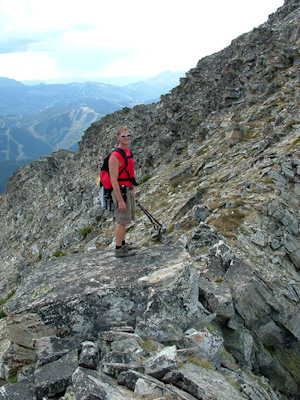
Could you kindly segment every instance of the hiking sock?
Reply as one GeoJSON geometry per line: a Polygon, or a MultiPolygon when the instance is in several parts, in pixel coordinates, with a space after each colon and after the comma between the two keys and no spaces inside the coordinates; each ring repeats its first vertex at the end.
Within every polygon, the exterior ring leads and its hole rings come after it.
{"type": "Polygon", "coordinates": [[[125,244],[125,240],[122,241],[122,246],[126,245],[125,244]]]}
{"type": "Polygon", "coordinates": [[[121,248],[123,246],[116,246],[116,250],[121,248]]]}

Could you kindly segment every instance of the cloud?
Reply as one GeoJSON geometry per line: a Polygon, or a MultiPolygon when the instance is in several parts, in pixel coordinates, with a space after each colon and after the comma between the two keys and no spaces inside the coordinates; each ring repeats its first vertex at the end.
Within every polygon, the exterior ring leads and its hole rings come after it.
{"type": "Polygon", "coordinates": [[[7,71],[7,73],[0,73],[0,76],[7,77],[11,77],[17,80],[29,79],[34,78],[34,79],[43,80],[47,76],[54,77],[59,75],[59,71],[57,71],[56,66],[55,60],[51,56],[51,54],[48,55],[43,53],[31,52],[29,51],[24,53],[20,53],[0,54],[0,65],[2,71],[7,71]]]}
{"type": "Polygon", "coordinates": [[[153,0],[149,3],[138,0],[116,0],[112,2],[100,0],[87,0],[83,2],[76,0],[0,0],[0,75],[18,79],[44,79],[62,76],[141,75],[153,76],[165,70],[181,70],[186,71],[195,66],[199,59],[204,56],[220,50],[226,46],[239,35],[266,21],[269,13],[283,4],[284,0],[215,0],[211,2],[200,0],[187,0],[174,2],[173,0],[153,0]],[[9,64],[17,59],[20,66],[9,64]]]}
{"type": "Polygon", "coordinates": [[[33,47],[33,45],[39,42],[39,40],[34,38],[17,38],[11,37],[4,40],[0,40],[0,54],[11,53],[25,52],[29,50],[33,47]]]}

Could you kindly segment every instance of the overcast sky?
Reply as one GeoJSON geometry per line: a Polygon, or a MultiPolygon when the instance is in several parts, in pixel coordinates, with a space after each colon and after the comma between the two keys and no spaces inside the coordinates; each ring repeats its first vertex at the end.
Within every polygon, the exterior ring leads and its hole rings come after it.
{"type": "Polygon", "coordinates": [[[151,77],[167,70],[187,71],[195,67],[199,59],[220,50],[229,45],[231,41],[241,34],[249,31],[267,21],[268,16],[284,4],[284,0],[154,0],[147,1],[135,0],[0,0],[0,76],[20,80],[36,79],[43,80],[61,78],[109,76],[136,76],[151,77]]]}

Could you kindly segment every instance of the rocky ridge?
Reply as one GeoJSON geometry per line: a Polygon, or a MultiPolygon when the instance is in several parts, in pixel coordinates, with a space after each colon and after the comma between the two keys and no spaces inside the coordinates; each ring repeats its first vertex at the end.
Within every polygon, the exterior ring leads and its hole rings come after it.
{"type": "MultiPolygon", "coordinates": [[[[76,343],[69,350],[76,353],[74,367],[59,392],[43,392],[43,396],[69,398],[104,398],[103,386],[112,388],[106,398],[203,398],[296,399],[299,392],[300,331],[299,286],[300,252],[299,229],[300,176],[299,53],[299,1],[289,0],[261,26],[233,41],[229,47],[200,61],[170,94],[162,97],[159,103],[126,108],[103,118],[87,130],[76,153],[61,151],[40,159],[15,173],[1,199],[1,290],[6,318],[1,319],[2,355],[1,374],[5,380],[40,353],[30,345],[30,340],[63,340],[66,335],[76,343]],[[146,287],[141,309],[130,317],[118,316],[118,320],[101,327],[101,315],[89,308],[87,299],[71,293],[72,313],[78,317],[77,329],[73,330],[74,321],[65,318],[59,328],[52,324],[59,318],[52,313],[55,308],[61,317],[70,310],[63,297],[54,291],[65,279],[71,286],[76,282],[71,265],[82,265],[82,278],[91,258],[95,260],[89,278],[94,280],[100,266],[120,271],[110,255],[114,246],[112,216],[101,209],[95,179],[100,160],[114,146],[114,127],[119,124],[127,124],[133,133],[132,144],[139,179],[145,181],[137,190],[138,198],[168,230],[163,236],[148,235],[152,225],[140,211],[136,223],[129,228],[128,238],[141,244],[141,254],[129,262],[141,273],[144,264],[160,273],[167,273],[174,285],[178,271],[173,275],[169,260],[176,265],[186,256],[197,279],[196,297],[190,297],[196,312],[194,319],[187,319],[188,309],[160,314],[154,306],[155,282],[146,287]],[[120,387],[115,381],[123,366],[104,366],[103,332],[109,332],[115,323],[128,323],[140,346],[129,352],[139,354],[139,376],[135,375],[130,394],[116,395],[120,387]],[[162,352],[180,355],[178,364],[157,373],[159,382],[146,379],[154,374],[145,371],[148,360],[162,352]],[[93,373],[85,371],[77,358],[82,352],[80,343],[88,340],[101,351],[93,373]],[[151,338],[155,343],[155,350],[142,355],[141,344],[151,338]],[[192,358],[182,357],[209,337],[209,349],[197,346],[192,358]],[[225,378],[237,392],[227,389],[222,393],[216,389],[225,378]],[[90,392],[81,393],[81,379],[94,382],[90,392]],[[167,314],[173,322],[166,330],[172,337],[162,335],[167,314]],[[159,261],[153,264],[146,251],[160,253],[159,261]],[[58,274],[43,280],[44,273],[55,266],[58,274]],[[96,322],[93,328],[83,329],[85,319],[96,322]],[[185,393],[173,394],[177,382],[185,393]],[[166,384],[172,386],[172,394],[162,391],[166,384]],[[139,390],[151,386],[147,395],[139,390]],[[203,360],[210,363],[210,368],[204,368],[203,360]],[[32,332],[24,343],[25,332],[32,332]],[[174,321],[178,321],[179,330],[174,329],[174,321]],[[47,258],[64,254],[68,257],[47,258]],[[171,249],[181,247],[180,253],[171,249]]],[[[38,362],[31,372],[28,387],[40,398],[37,382],[32,380],[39,368],[38,362]]],[[[170,302],[163,287],[159,296],[163,310],[170,302]]],[[[114,278],[108,275],[106,285],[121,289],[125,284],[114,285],[114,278]]],[[[15,390],[17,384],[5,386],[0,394],[15,390]]],[[[126,372],[131,362],[119,362],[112,359],[111,363],[127,364],[126,372]]],[[[56,360],[61,360],[69,352],[65,350],[56,360]]],[[[104,296],[98,305],[106,309],[104,296]]],[[[46,366],[54,363],[50,353],[46,366]]],[[[136,298],[131,293],[129,305],[136,298]]],[[[84,279],[86,290],[90,287],[84,279]]]]}

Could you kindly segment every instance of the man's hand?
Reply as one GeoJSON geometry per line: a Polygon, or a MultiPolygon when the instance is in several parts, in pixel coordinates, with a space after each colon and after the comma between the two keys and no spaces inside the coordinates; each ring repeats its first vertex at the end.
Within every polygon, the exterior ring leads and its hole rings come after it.
{"type": "Polygon", "coordinates": [[[125,212],[126,212],[126,204],[123,199],[120,201],[118,201],[118,207],[120,211],[125,212]]]}

